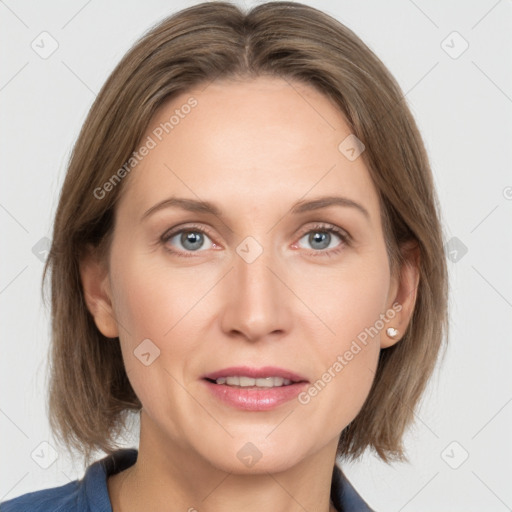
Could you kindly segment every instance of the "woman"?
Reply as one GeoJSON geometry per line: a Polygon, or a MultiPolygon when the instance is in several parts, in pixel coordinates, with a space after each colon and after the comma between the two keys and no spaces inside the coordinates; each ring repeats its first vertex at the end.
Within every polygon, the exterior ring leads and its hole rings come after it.
{"type": "Polygon", "coordinates": [[[382,63],[350,30],[319,10],[294,2],[263,3],[246,13],[226,2],[207,2],[184,10],[159,23],[128,52],[99,93],[74,148],[55,219],[52,245],[45,272],[51,270],[53,339],[49,413],[52,426],[67,447],[76,449],[89,464],[94,450],[109,454],[88,467],[84,479],[9,500],[0,506],[2,512],[22,510],[139,511],[189,510],[357,511],[371,510],[336,465],[336,459],[356,459],[367,449],[373,449],[383,461],[405,460],[401,438],[433,370],[446,328],[447,280],[437,200],[423,142],[399,88],[382,63]],[[129,415],[141,413],[139,449],[120,449],[116,442],[129,415]]]}

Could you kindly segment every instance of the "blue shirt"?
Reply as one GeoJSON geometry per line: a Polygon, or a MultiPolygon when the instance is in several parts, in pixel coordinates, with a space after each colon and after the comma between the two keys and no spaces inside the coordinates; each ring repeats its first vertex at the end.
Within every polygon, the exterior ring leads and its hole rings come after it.
{"type": "MultiPolygon", "coordinates": [[[[133,465],[137,459],[138,451],[132,448],[127,449],[119,449],[112,454],[90,465],[87,469],[83,478],[61,486],[28,493],[0,503],[0,512],[112,512],[112,509],[107,486],[108,477],[133,465]]],[[[333,470],[333,476],[331,484],[331,499],[337,510],[341,512],[373,512],[357,493],[336,464],[333,470]]]]}

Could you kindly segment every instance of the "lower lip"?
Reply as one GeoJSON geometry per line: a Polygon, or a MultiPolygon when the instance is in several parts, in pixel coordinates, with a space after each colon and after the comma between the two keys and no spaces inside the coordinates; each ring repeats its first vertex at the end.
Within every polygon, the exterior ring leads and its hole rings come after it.
{"type": "Polygon", "coordinates": [[[225,403],[239,409],[251,411],[265,411],[273,409],[295,398],[309,384],[306,382],[296,383],[284,386],[269,388],[243,388],[213,383],[207,380],[203,380],[212,394],[225,403]]]}

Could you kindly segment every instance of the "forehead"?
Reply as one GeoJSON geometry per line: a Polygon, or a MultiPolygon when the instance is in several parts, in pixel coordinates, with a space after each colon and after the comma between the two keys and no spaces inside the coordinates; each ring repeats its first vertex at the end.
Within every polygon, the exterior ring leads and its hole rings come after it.
{"type": "Polygon", "coordinates": [[[224,80],[194,88],[166,102],[154,116],[143,139],[151,138],[156,144],[133,170],[122,201],[134,212],[149,208],[153,203],[171,196],[184,196],[249,209],[253,212],[311,197],[338,193],[364,203],[373,218],[379,217],[377,193],[362,157],[350,161],[338,147],[352,133],[342,113],[329,98],[308,85],[279,78],[260,77],[252,80],[236,81],[224,80]]]}

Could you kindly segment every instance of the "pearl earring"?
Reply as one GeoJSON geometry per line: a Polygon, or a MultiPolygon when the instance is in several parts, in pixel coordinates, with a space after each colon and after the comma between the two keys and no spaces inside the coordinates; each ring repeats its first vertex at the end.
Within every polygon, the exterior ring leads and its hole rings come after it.
{"type": "Polygon", "coordinates": [[[398,334],[398,330],[392,327],[388,327],[386,331],[387,335],[391,338],[395,338],[398,334]]]}

